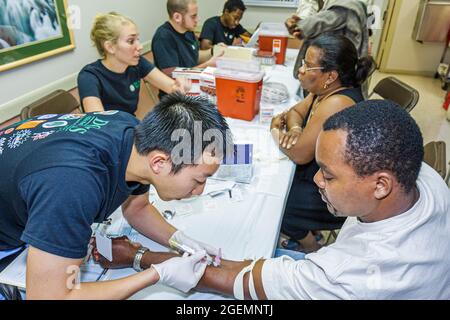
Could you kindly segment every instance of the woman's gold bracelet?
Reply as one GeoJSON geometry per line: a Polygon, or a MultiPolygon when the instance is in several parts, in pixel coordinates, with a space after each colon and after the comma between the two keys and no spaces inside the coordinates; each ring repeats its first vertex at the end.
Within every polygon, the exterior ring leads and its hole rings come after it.
{"type": "Polygon", "coordinates": [[[300,129],[301,132],[303,129],[301,126],[296,125],[296,126],[291,127],[289,130],[289,131],[295,129],[300,129]]]}

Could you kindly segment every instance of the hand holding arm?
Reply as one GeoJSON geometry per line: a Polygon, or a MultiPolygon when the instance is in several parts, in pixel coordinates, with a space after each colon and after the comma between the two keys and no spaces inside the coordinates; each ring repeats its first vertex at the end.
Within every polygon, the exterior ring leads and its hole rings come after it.
{"type": "MultiPolygon", "coordinates": [[[[144,269],[152,268],[157,272],[159,279],[157,283],[164,284],[178,289],[184,292],[186,292],[195,287],[204,273],[207,265],[205,261],[206,252],[201,250],[191,255],[181,257],[175,254],[167,253],[156,253],[147,251],[141,261],[141,267],[144,269]],[[151,262],[147,262],[150,258],[151,262]]],[[[114,238],[112,242],[113,262],[109,261],[99,254],[94,245],[93,254],[94,260],[104,268],[114,269],[132,267],[137,250],[142,246],[138,243],[131,242],[125,235],[118,238],[114,238]]]]}
{"type": "Polygon", "coordinates": [[[157,283],[161,283],[175,288],[184,292],[187,292],[196,286],[206,270],[207,265],[205,259],[206,251],[199,251],[189,256],[186,254],[181,257],[174,257],[168,260],[158,264],[153,264],[152,267],[156,270],[159,275],[159,279],[157,283]]]}
{"type": "MultiPolygon", "coordinates": [[[[236,261],[222,260],[220,267],[207,266],[202,261],[206,253],[199,251],[195,255],[191,255],[189,260],[180,260],[180,256],[174,253],[168,252],[158,252],[146,251],[141,261],[141,268],[148,269],[156,265],[154,269],[158,273],[161,283],[173,286],[185,292],[196,285],[196,289],[205,292],[214,292],[232,296],[235,279],[239,272],[246,266],[250,264],[250,261],[236,261]],[[184,269],[186,279],[181,279],[177,274],[180,269],[184,269]],[[200,275],[200,280],[197,279],[200,275]]],[[[128,259],[128,267],[131,267],[133,260],[129,257],[135,254],[137,245],[126,239],[113,239],[113,259],[124,260],[128,259]]],[[[260,260],[256,265],[253,273],[255,288],[260,299],[265,299],[266,297],[262,284],[261,273],[262,265],[264,261],[260,260]]],[[[249,298],[248,282],[249,278],[247,274],[244,278],[244,288],[246,298],[249,298]]],[[[100,256],[100,261],[103,267],[110,266],[102,264],[108,261],[100,256]]]]}

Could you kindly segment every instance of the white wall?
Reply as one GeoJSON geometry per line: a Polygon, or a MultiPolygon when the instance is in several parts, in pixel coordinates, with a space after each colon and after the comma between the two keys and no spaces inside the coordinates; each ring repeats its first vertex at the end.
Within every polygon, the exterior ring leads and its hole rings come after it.
{"type": "MultiPolygon", "coordinates": [[[[116,11],[128,16],[134,20],[140,29],[142,43],[150,41],[157,27],[167,20],[166,0],[67,0],[69,6],[79,6],[82,27],[74,30],[75,50],[25,65],[0,73],[0,122],[8,119],[19,113],[22,107],[26,105],[57,88],[68,89],[73,87],[76,74],[83,66],[94,61],[98,58],[97,52],[90,42],[89,35],[93,19],[97,13],[105,13],[111,11],[116,11]]],[[[282,22],[296,10],[292,8],[277,8],[249,7],[241,24],[253,30],[260,21],[275,22],[282,22]]],[[[201,25],[207,18],[221,13],[225,0],[198,0],[201,25]]]]}
{"type": "MultiPolygon", "coordinates": [[[[296,9],[294,8],[261,7],[257,6],[248,6],[247,4],[247,9],[241,22],[241,23],[245,28],[254,29],[259,22],[283,22],[291,15],[295,13],[296,9]]],[[[225,0],[197,0],[199,5],[200,23],[201,24],[208,18],[212,16],[218,15],[222,13],[223,7],[225,0]]]]}
{"type": "Polygon", "coordinates": [[[412,36],[414,25],[418,11],[420,0],[403,0],[398,3],[401,5],[398,18],[395,25],[390,28],[394,31],[394,35],[390,52],[389,52],[385,68],[389,71],[410,73],[433,74],[438,66],[445,44],[426,43],[422,44],[414,40],[412,36]]]}
{"type": "MultiPolygon", "coordinates": [[[[125,0],[68,0],[68,5],[78,6],[80,10],[81,28],[74,30],[75,50],[51,57],[0,73],[0,122],[14,116],[15,110],[11,109],[14,99],[18,99],[21,103],[25,104],[30,102],[19,98],[26,94],[31,99],[37,99],[30,93],[35,91],[76,73],[85,65],[96,60],[98,56],[96,51],[90,43],[89,35],[93,20],[97,13],[105,13],[111,11],[116,11],[132,18],[139,27],[142,42],[151,40],[154,32],[158,26],[167,20],[166,0],[125,0]]],[[[13,107],[20,109],[20,104],[13,107]]]]}

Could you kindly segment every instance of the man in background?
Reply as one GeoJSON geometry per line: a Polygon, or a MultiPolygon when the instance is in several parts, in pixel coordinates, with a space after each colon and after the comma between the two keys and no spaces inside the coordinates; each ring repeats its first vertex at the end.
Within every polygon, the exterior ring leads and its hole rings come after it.
{"type": "Polygon", "coordinates": [[[246,8],[242,0],[229,0],[225,2],[222,15],[209,18],[204,24],[200,35],[201,49],[205,50],[212,48],[215,44],[223,43],[227,45],[238,45],[242,44],[241,36],[250,37],[252,36],[246,29],[241,26],[240,22],[243,17],[246,8]]]}
{"type": "MultiPolygon", "coordinates": [[[[196,38],[194,32],[198,22],[198,6],[196,0],[167,0],[167,7],[169,20],[159,27],[155,33],[152,42],[152,50],[154,57],[156,67],[167,75],[171,77],[174,69],[178,67],[193,68],[205,68],[209,66],[215,66],[217,56],[214,57],[212,50],[200,50],[199,42],[196,38]]],[[[165,94],[160,92],[160,98],[165,94]]]]}
{"type": "Polygon", "coordinates": [[[295,15],[287,19],[285,23],[290,33],[304,42],[300,49],[294,69],[294,77],[297,78],[298,74],[298,69],[301,65],[301,61],[304,59],[306,51],[311,40],[324,33],[331,33],[344,35],[352,41],[356,48],[360,57],[364,57],[368,55],[368,49],[369,33],[367,23],[367,8],[364,2],[357,0],[330,0],[324,2],[320,0],[318,2],[320,10],[315,14],[309,16],[302,19],[295,15]]]}

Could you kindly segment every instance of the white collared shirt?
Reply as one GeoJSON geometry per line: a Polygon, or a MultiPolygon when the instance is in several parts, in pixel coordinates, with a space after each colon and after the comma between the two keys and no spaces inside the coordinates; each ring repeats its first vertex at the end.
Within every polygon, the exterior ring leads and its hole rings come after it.
{"type": "Polygon", "coordinates": [[[450,299],[450,191],[440,176],[430,167],[423,162],[417,183],[420,197],[411,209],[400,215],[374,223],[363,223],[354,218],[348,218],[341,230],[335,243],[316,252],[305,256],[305,260],[297,261],[284,257],[268,260],[263,264],[262,275],[264,289],[269,299],[450,299]]]}

